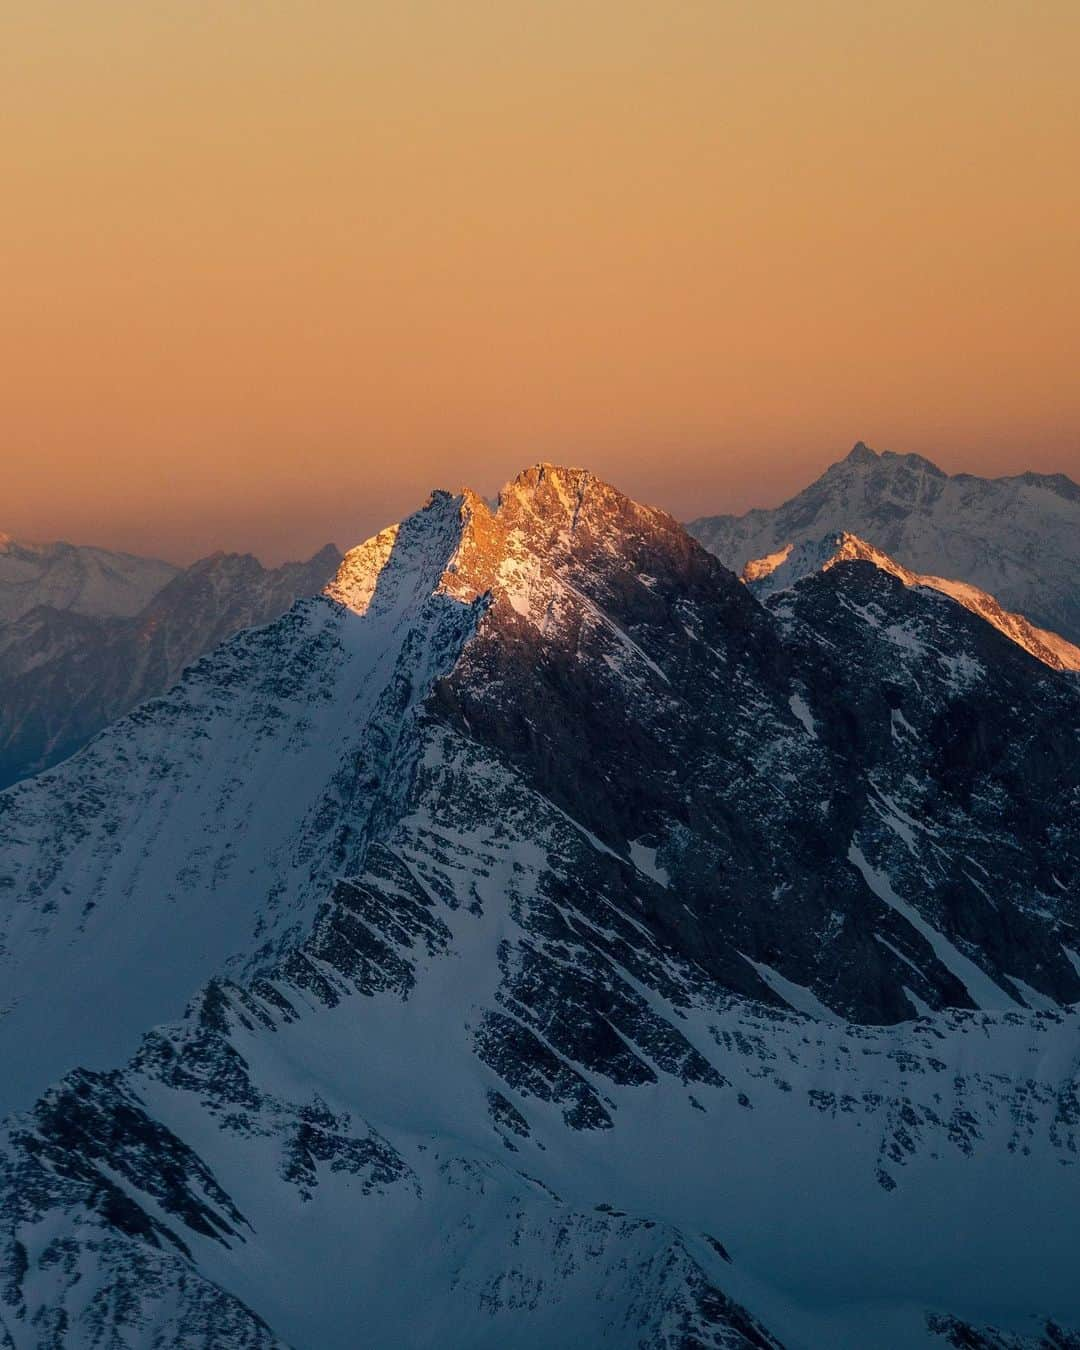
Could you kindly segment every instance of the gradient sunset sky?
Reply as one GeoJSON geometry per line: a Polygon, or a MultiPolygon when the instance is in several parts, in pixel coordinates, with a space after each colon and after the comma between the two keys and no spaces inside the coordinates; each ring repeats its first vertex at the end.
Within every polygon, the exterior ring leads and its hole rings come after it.
{"type": "Polygon", "coordinates": [[[329,539],[347,547],[419,503],[431,486],[494,488],[525,464],[541,459],[586,464],[624,489],[686,517],[781,501],[862,438],[878,448],[921,451],[952,472],[1080,471],[1080,4],[1075,0],[751,0],[543,0],[8,0],[0,9],[0,384],[1,530],[32,538],[64,537],[187,560],[218,547],[251,549],[270,562],[308,552],[329,539]]]}

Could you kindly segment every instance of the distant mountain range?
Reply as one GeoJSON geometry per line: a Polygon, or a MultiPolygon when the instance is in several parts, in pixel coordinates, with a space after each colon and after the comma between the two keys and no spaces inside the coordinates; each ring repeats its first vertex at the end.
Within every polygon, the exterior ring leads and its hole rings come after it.
{"type": "Polygon", "coordinates": [[[42,544],[28,543],[0,533],[0,623],[14,621],[39,606],[92,617],[135,616],[181,569],[165,561],[61,542],[42,544]]]}
{"type": "Polygon", "coordinates": [[[185,569],[91,549],[56,544],[38,553],[12,544],[0,557],[0,614],[12,615],[0,623],[0,788],[54,764],[74,752],[101,729],[143,701],[169,690],[187,666],[233,633],[274,620],[301,597],[318,593],[336,571],[342,555],[329,544],[308,561],[267,570],[253,556],[218,553],[185,569]],[[14,561],[28,557],[41,563],[36,572],[13,571],[14,561]]]}
{"type": "MultiPolygon", "coordinates": [[[[330,544],[306,562],[266,570],[250,555],[217,554],[183,570],[160,560],[63,543],[30,545],[0,534],[0,788],[56,764],[137,703],[168,691],[188,665],[234,632],[275,619],[301,596],[316,594],[331,580],[341,556],[330,544]]],[[[1042,659],[1062,669],[1074,669],[1080,633],[1080,488],[1064,475],[1023,474],[1001,480],[946,474],[918,455],[877,454],[861,443],[810,487],[776,509],[698,519],[686,528],[735,572],[798,546],[792,558],[811,556],[846,534],[877,550],[907,582],[936,586],[973,608],[1042,659]]]]}
{"type": "Polygon", "coordinates": [[[665,513],[636,503],[584,471],[539,464],[507,485],[494,509],[473,493],[436,493],[423,509],[348,553],[325,592],[215,646],[166,695],[142,704],[64,763],[0,794],[0,1097],[11,1114],[0,1133],[0,1345],[9,1350],[199,1347],[692,1350],[1075,1350],[1080,1344],[1076,1225],[1080,1182],[1080,687],[971,604],[902,571],[875,540],[826,539],[740,580],[665,513]]]}
{"type": "Polygon", "coordinates": [[[689,531],[730,568],[739,573],[748,562],[796,544],[815,542],[845,531],[860,537],[912,571],[969,583],[992,595],[1005,609],[1018,612],[1035,624],[1080,644],[1080,487],[1066,476],[1029,473],[990,480],[967,474],[950,476],[919,455],[875,452],[859,442],[844,460],[835,464],[805,490],[776,508],[699,518],[688,525],[689,531]]]}

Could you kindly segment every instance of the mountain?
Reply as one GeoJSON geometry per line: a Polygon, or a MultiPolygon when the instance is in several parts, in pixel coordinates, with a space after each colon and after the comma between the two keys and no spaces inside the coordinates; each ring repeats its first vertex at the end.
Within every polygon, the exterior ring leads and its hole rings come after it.
{"type": "Polygon", "coordinates": [[[688,525],[690,532],[731,569],[739,572],[747,562],[795,545],[847,531],[854,533],[913,571],[967,582],[996,597],[1003,607],[1080,644],[1080,487],[1064,475],[1025,474],[991,480],[967,474],[948,476],[922,456],[875,452],[859,442],[844,460],[831,466],[817,481],[778,508],[753,510],[744,515],[703,517],[688,525]]]}
{"type": "Polygon", "coordinates": [[[335,572],[342,555],[330,544],[307,561],[266,570],[252,555],[215,554],[178,573],[134,616],[96,616],[39,605],[0,627],[0,788],[61,761],[109,724],[144,700],[169,690],[189,663],[241,629],[264,624],[284,613],[297,598],[318,593],[335,572]]]}
{"type": "Polygon", "coordinates": [[[347,554],[327,593],[215,648],[163,698],[146,703],[61,766],[0,794],[1,1089],[10,1114],[0,1142],[0,1346],[470,1347],[757,1347],[1030,1350],[1080,1346],[1075,1259],[1080,1054],[1080,697],[1073,683],[961,605],[858,557],[812,573],[762,602],[664,513],[636,504],[583,471],[540,465],[519,476],[491,510],[475,493],[435,494],[424,509],[347,554]]]}
{"type": "Polygon", "coordinates": [[[862,559],[895,576],[909,586],[925,586],[944,593],[986,621],[1045,664],[1062,671],[1080,671],[1080,648],[1051,632],[1035,627],[1024,616],[1005,611],[995,598],[967,583],[915,573],[901,566],[879,550],[852,534],[842,532],[817,541],[791,545],[773,554],[748,562],[742,571],[742,579],[758,597],[789,589],[799,580],[816,571],[829,569],[840,562],[862,559]]]}
{"type": "Polygon", "coordinates": [[[86,616],[134,616],[179,572],[179,568],[164,561],[60,542],[44,544],[26,543],[0,533],[0,623],[12,622],[39,606],[86,616]]]}

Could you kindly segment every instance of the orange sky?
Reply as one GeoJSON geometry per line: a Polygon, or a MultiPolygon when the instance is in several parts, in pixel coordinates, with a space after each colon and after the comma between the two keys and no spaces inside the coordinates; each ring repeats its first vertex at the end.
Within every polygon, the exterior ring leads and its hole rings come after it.
{"type": "Polygon", "coordinates": [[[862,438],[878,447],[925,452],[947,469],[999,474],[1029,467],[1080,474],[1080,5],[1074,0],[655,0],[8,0],[0,9],[0,531],[108,544],[185,560],[219,546],[251,548],[269,561],[311,550],[329,537],[345,547],[415,505],[432,485],[492,488],[537,458],[584,463],[636,494],[685,516],[777,502],[862,438]]]}

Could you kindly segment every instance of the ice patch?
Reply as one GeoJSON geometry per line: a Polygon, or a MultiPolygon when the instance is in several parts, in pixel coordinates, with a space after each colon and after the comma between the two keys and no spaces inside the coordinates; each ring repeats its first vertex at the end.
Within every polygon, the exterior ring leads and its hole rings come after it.
{"type": "Polygon", "coordinates": [[[809,989],[793,982],[766,964],[756,961],[741,952],[738,954],[752,966],[766,984],[796,1011],[819,1020],[831,1022],[840,1022],[844,1020],[831,1010],[809,989]]]}
{"type": "Polygon", "coordinates": [[[904,733],[913,738],[917,737],[917,733],[899,709],[891,709],[891,733],[894,741],[902,741],[904,733]]]}
{"type": "Polygon", "coordinates": [[[907,986],[902,986],[905,996],[915,1009],[918,1016],[921,1017],[932,1018],[936,1015],[933,1009],[907,986]]]}
{"type": "Polygon", "coordinates": [[[916,656],[924,655],[927,646],[906,627],[902,625],[893,624],[888,626],[884,631],[884,636],[894,645],[902,649],[909,651],[916,656]]]}
{"type": "Polygon", "coordinates": [[[669,873],[656,863],[657,849],[648,847],[637,841],[630,841],[629,846],[630,857],[635,867],[638,871],[656,881],[662,886],[667,888],[669,884],[669,873]]]}
{"type": "Polygon", "coordinates": [[[917,856],[918,851],[914,831],[918,830],[929,835],[933,832],[911,816],[896,804],[895,800],[871,781],[870,785],[881,802],[868,797],[868,803],[886,826],[899,837],[913,856],[917,856]]]}
{"type": "Polygon", "coordinates": [[[968,687],[986,675],[984,667],[975,659],[965,654],[949,656],[943,654],[938,657],[947,670],[949,679],[954,688],[961,689],[968,687]]]}
{"type": "Polygon", "coordinates": [[[873,868],[857,845],[853,841],[848,850],[848,859],[860,871],[871,890],[885,903],[903,916],[928,942],[941,963],[964,985],[976,1006],[985,1009],[1015,1009],[1019,1005],[978,966],[961,952],[940,932],[929,924],[914,907],[903,900],[894,891],[887,876],[873,868]]]}
{"type": "Polygon", "coordinates": [[[796,693],[791,695],[788,701],[792,713],[812,737],[817,738],[816,726],[815,721],[805,700],[800,694],[796,693]]]}
{"type": "Polygon", "coordinates": [[[885,938],[879,934],[874,934],[874,938],[878,943],[886,948],[907,965],[917,974],[925,979],[925,973],[917,965],[914,961],[885,938]]]}
{"type": "Polygon", "coordinates": [[[1011,974],[1007,978],[1018,990],[1026,1004],[1033,1010],[1054,1012],[1058,1011],[1058,1005],[1055,1001],[1032,987],[1015,975],[1011,974]]]}

